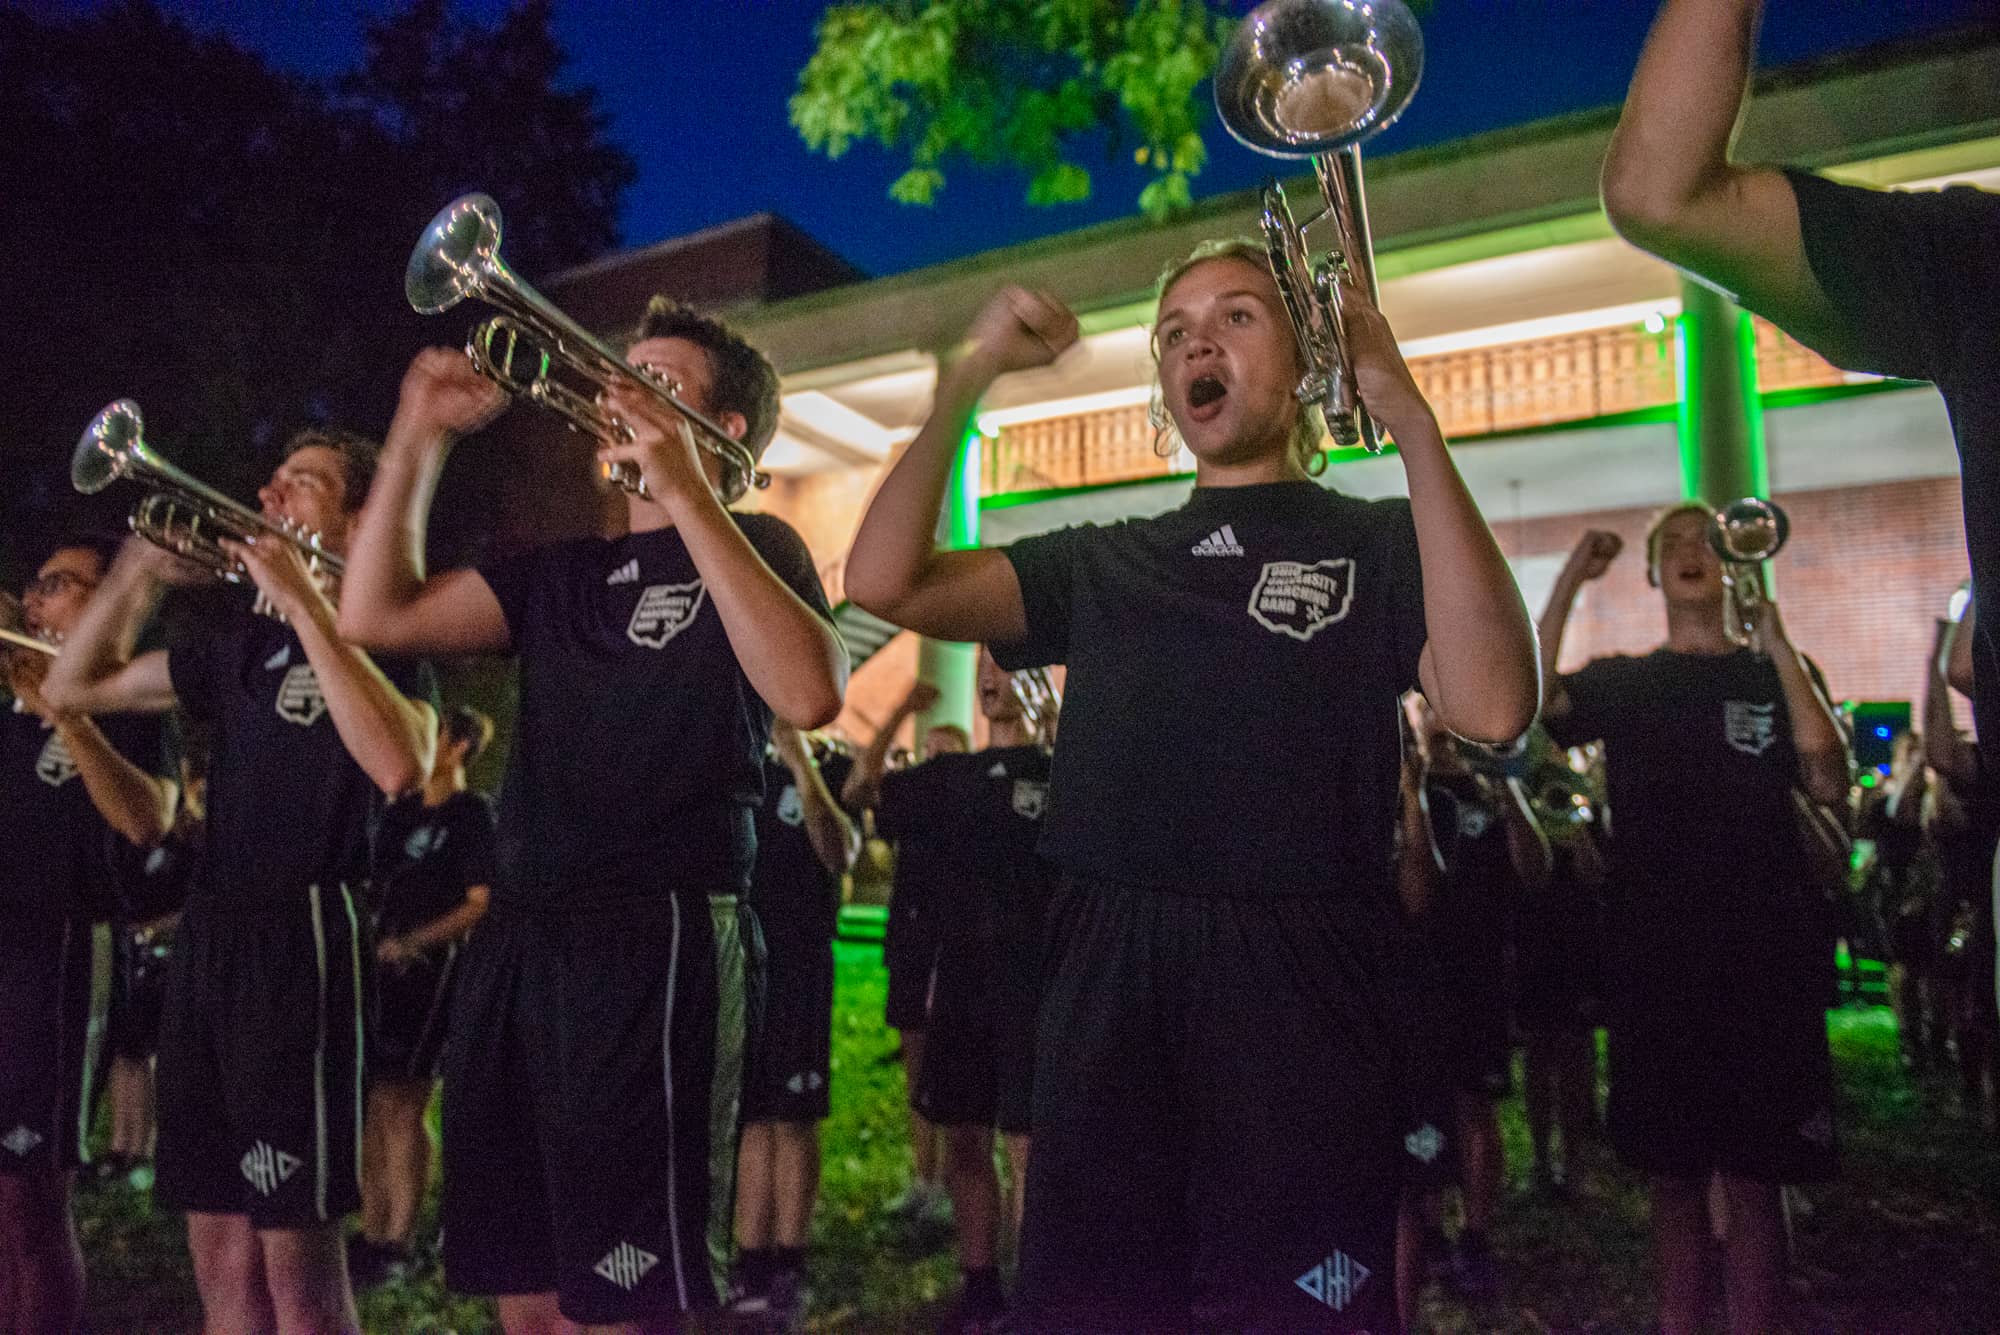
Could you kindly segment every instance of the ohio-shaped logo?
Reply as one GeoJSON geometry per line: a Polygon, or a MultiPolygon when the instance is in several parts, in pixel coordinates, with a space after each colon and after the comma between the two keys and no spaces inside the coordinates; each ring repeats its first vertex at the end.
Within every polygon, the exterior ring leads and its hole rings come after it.
{"type": "Polygon", "coordinates": [[[1325,627],[1341,620],[1349,613],[1353,594],[1355,568],[1353,558],[1333,558],[1315,562],[1275,561],[1264,564],[1249,600],[1249,617],[1269,630],[1304,642],[1325,627]]]}
{"type": "Polygon", "coordinates": [[[644,588],[628,625],[628,638],[638,646],[660,649],[696,619],[705,597],[705,588],[701,580],[687,583],[654,585],[644,588]]]}

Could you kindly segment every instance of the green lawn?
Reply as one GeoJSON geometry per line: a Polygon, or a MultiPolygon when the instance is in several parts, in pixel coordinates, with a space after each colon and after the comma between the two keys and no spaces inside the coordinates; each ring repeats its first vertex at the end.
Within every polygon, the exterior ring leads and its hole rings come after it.
{"type": "MultiPolygon", "coordinates": [[[[1862,1332],[1973,1331],[2000,1328],[2000,1140],[1955,1110],[1950,1089],[1913,1084],[1897,1067],[1893,1023],[1885,1007],[1835,1012],[1831,1026],[1841,1082],[1846,1174],[1840,1182],[1808,1192],[1797,1222],[1801,1330],[1862,1332]]],[[[880,1025],[885,980],[876,946],[842,944],[834,1039],[834,1116],[826,1128],[824,1185],[815,1238],[813,1330],[835,1331],[922,1329],[951,1291],[956,1274],[947,1256],[912,1257],[877,1216],[877,1206],[901,1187],[905,1170],[901,1068],[881,1061],[891,1042],[880,1025]]],[[[1576,1202],[1558,1208],[1521,1195],[1509,1200],[1495,1238],[1507,1275],[1504,1300],[1474,1311],[1434,1296],[1426,1300],[1426,1328],[1442,1332],[1640,1331],[1650,1324],[1650,1279],[1641,1191],[1628,1176],[1599,1160],[1586,1169],[1576,1202]]],[[[152,1212],[144,1195],[122,1185],[86,1188],[80,1210],[91,1283],[90,1322],[98,1332],[192,1329],[199,1317],[178,1221],[152,1212]]],[[[494,1329],[486,1303],[450,1298],[433,1270],[412,1284],[367,1295],[362,1313],[371,1332],[473,1332],[494,1329]]],[[[1510,1169],[1518,1185],[1529,1155],[1518,1097],[1502,1105],[1510,1169]]]]}

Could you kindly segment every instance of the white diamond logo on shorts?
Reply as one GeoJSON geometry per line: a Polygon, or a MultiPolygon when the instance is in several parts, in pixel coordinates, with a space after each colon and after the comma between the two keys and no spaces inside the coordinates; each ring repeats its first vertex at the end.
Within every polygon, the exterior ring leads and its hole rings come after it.
{"type": "Polygon", "coordinates": [[[43,1142],[44,1137],[25,1125],[18,1125],[0,1140],[0,1144],[15,1155],[24,1158],[43,1142]]]}
{"type": "Polygon", "coordinates": [[[809,1090],[816,1091],[824,1085],[824,1079],[817,1070],[793,1074],[785,1083],[786,1090],[795,1095],[803,1094],[809,1090]]]}
{"type": "Polygon", "coordinates": [[[1372,1272],[1366,1267],[1337,1250],[1295,1280],[1296,1286],[1315,1299],[1336,1311],[1344,1311],[1361,1289],[1372,1272]]]}
{"type": "Polygon", "coordinates": [[[240,1160],[239,1167],[246,1179],[260,1195],[270,1196],[295,1173],[302,1163],[300,1159],[284,1151],[276,1150],[267,1143],[259,1141],[250,1148],[240,1160]]]}
{"type": "Polygon", "coordinates": [[[594,1273],[616,1286],[629,1292],[635,1288],[643,1278],[658,1262],[658,1256],[625,1242],[621,1242],[593,1267],[594,1273]]]}
{"type": "Polygon", "coordinates": [[[701,580],[686,583],[653,585],[646,587],[638,600],[628,626],[628,638],[638,646],[661,649],[679,633],[695,621],[705,598],[705,586],[701,580]]]}
{"type": "Polygon", "coordinates": [[[60,734],[52,730],[39,756],[36,768],[37,775],[45,784],[58,787],[77,775],[76,764],[60,734]]]}
{"type": "Polygon", "coordinates": [[[776,816],[786,826],[795,828],[802,825],[804,818],[803,801],[796,784],[788,784],[781,793],[776,808],[776,816]]]}
{"type": "Polygon", "coordinates": [[[1322,629],[1345,618],[1351,608],[1356,568],[1352,558],[1335,558],[1315,562],[1275,561],[1264,564],[1249,599],[1248,612],[1251,619],[1272,632],[1307,642],[1322,629]]]}
{"type": "Polygon", "coordinates": [[[1443,1149],[1443,1136],[1433,1124],[1426,1123],[1405,1137],[1406,1152],[1426,1165],[1434,1162],[1443,1149]]]}
{"type": "Polygon", "coordinates": [[[277,715],[290,722],[309,728],[326,714],[326,701],[314,669],[310,663],[301,663],[291,667],[281,682],[275,704],[277,715]]]}

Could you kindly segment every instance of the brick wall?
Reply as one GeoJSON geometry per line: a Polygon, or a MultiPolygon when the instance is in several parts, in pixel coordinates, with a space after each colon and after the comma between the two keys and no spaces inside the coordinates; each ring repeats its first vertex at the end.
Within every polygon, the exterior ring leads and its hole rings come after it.
{"type": "MultiPolygon", "coordinates": [[[[1957,478],[1940,478],[1784,494],[1775,497],[1791,516],[1791,537],[1775,564],[1775,585],[1792,639],[1821,665],[1835,698],[1908,700],[1920,708],[1925,658],[1933,636],[1933,621],[1967,571],[1957,478]]],[[[1604,579],[1585,591],[1570,622],[1560,666],[1567,671],[1600,654],[1644,651],[1659,644],[1666,630],[1660,596],[1645,581],[1642,541],[1653,510],[1628,509],[1494,523],[1495,532],[1510,559],[1562,557],[1586,527],[1607,528],[1623,537],[1627,549],[1604,579]]]]}

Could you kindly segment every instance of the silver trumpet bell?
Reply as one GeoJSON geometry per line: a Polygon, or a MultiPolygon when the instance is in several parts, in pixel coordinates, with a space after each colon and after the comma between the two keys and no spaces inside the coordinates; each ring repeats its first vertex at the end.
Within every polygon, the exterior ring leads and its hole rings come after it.
{"type": "Polygon", "coordinates": [[[1753,496],[1734,501],[1716,512],[1708,533],[1710,547],[1722,561],[1725,629],[1731,641],[1744,646],[1752,642],[1759,617],[1759,609],[1767,598],[1761,563],[1777,555],[1789,538],[1789,520],[1784,510],[1771,501],[1753,496]]]}
{"type": "MultiPolygon", "coordinates": [[[[474,296],[502,312],[473,329],[465,350],[477,370],[509,391],[559,415],[574,429],[598,441],[629,441],[631,429],[598,402],[599,394],[612,383],[631,381],[652,392],[690,424],[698,446],[724,462],[723,501],[734,502],[751,486],[762,488],[770,482],[748,447],[678,397],[680,386],[636,366],[569,317],[507,266],[500,256],[502,217],[499,206],[488,195],[472,192],[444,207],[426,228],[407,263],[405,284],[408,303],[421,314],[438,314],[474,296]]],[[[638,470],[619,462],[609,468],[608,479],[627,491],[645,498],[649,494],[638,470]]]]}
{"type": "Polygon", "coordinates": [[[1380,452],[1381,442],[1359,399],[1344,322],[1342,281],[1378,297],[1358,146],[1396,120],[1415,93],[1422,73],[1423,43],[1420,27],[1400,0],[1267,0],[1244,18],[1221,55],[1213,83],[1218,116],[1231,135],[1251,150],[1277,158],[1313,160],[1324,208],[1301,223],[1295,220],[1282,188],[1273,180],[1263,187],[1261,220],[1271,269],[1299,343],[1305,372],[1295,392],[1302,403],[1321,405],[1335,444],[1380,452]],[[1308,250],[1305,232],[1324,221],[1335,229],[1332,248],[1317,257],[1308,250]]]}

